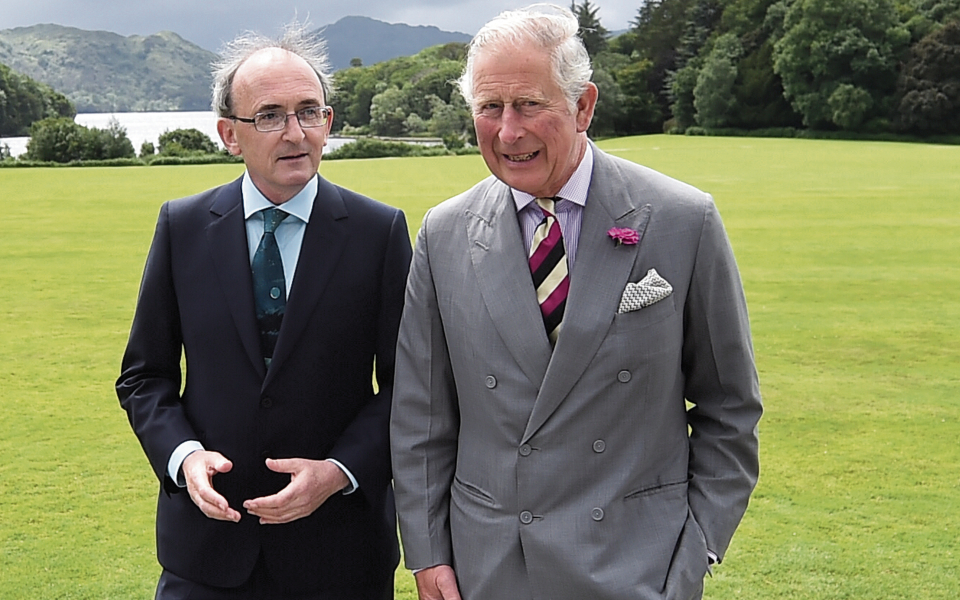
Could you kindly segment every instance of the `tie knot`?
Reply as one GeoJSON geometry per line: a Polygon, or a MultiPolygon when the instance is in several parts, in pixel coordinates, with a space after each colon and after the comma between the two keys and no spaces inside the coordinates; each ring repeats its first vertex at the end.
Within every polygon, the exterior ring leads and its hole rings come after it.
{"type": "Polygon", "coordinates": [[[264,227],[264,233],[273,233],[277,227],[289,214],[278,208],[270,208],[263,211],[264,227]]]}
{"type": "Polygon", "coordinates": [[[540,197],[535,200],[538,205],[544,213],[548,216],[555,216],[555,204],[558,199],[551,197],[540,197]]]}

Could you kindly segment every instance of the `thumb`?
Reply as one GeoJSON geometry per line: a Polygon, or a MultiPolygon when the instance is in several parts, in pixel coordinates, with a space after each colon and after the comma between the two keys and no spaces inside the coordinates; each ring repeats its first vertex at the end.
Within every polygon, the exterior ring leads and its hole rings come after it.
{"type": "Polygon", "coordinates": [[[232,470],[232,462],[226,458],[220,457],[220,459],[214,462],[212,466],[216,473],[226,473],[232,470]]]}
{"type": "Polygon", "coordinates": [[[436,579],[437,588],[440,593],[443,600],[461,600],[456,580],[451,571],[448,573],[444,573],[436,579]]]}
{"type": "Polygon", "coordinates": [[[296,459],[274,459],[268,458],[266,461],[266,465],[270,470],[275,472],[292,474],[296,472],[296,459]]]}

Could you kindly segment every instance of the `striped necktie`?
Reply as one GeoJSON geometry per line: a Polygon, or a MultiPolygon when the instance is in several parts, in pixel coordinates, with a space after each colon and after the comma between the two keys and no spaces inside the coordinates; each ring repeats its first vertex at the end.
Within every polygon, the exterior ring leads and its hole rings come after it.
{"type": "Polygon", "coordinates": [[[545,217],[535,231],[531,246],[529,262],[545,328],[551,343],[555,345],[559,334],[569,287],[569,280],[565,250],[559,223],[555,215],[555,198],[537,198],[536,201],[545,217]]]}

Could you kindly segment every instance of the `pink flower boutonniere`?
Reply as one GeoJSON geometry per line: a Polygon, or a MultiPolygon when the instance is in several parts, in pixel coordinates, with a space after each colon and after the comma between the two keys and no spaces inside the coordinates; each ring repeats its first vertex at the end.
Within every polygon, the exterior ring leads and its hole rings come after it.
{"type": "Polygon", "coordinates": [[[610,229],[607,233],[613,240],[616,246],[625,245],[634,245],[638,243],[639,239],[638,232],[632,229],[626,228],[619,228],[615,227],[610,229]]]}

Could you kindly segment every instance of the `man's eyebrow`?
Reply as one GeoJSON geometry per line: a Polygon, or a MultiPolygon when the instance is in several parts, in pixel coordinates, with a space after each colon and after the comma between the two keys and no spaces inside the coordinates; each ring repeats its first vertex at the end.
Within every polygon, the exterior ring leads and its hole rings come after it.
{"type": "MultiPolygon", "coordinates": [[[[305,107],[318,106],[324,105],[316,98],[311,98],[309,99],[302,100],[295,105],[300,109],[305,107]]],[[[272,111],[281,110],[285,107],[276,103],[270,103],[268,104],[264,104],[257,108],[256,112],[272,111]]]]}

